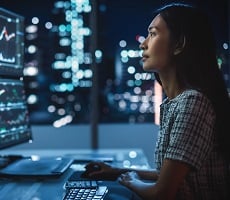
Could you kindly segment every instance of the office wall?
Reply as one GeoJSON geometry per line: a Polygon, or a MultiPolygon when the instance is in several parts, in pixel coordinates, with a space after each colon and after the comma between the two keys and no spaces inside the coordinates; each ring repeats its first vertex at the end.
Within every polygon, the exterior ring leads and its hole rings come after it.
{"type": "MultiPolygon", "coordinates": [[[[99,140],[99,148],[142,148],[149,161],[150,166],[154,167],[153,162],[154,151],[158,128],[158,126],[148,123],[150,124],[102,124],[98,126],[99,140]]],[[[91,129],[90,125],[72,125],[59,128],[55,128],[50,125],[36,125],[32,126],[33,136],[33,142],[29,144],[27,143],[16,146],[11,148],[11,150],[41,149],[86,149],[91,148],[91,129]]]]}
{"type": "Polygon", "coordinates": [[[100,125],[99,128],[99,139],[100,137],[99,144],[100,148],[142,148],[149,161],[150,166],[155,167],[154,162],[154,152],[155,146],[158,130],[158,126],[150,123],[148,124],[128,124],[106,125],[100,125]]]}

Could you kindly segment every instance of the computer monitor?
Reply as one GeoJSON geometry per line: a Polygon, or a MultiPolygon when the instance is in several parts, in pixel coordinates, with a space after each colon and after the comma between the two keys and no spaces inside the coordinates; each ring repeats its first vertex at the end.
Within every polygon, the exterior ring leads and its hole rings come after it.
{"type": "Polygon", "coordinates": [[[9,11],[3,8],[0,8],[0,149],[1,149],[27,142],[32,140],[32,134],[29,121],[29,116],[27,106],[26,98],[24,88],[23,76],[24,58],[24,17],[17,14],[9,11]]]}
{"type": "Polygon", "coordinates": [[[9,11],[3,8],[0,8],[0,75],[12,76],[19,77],[23,75],[24,55],[24,17],[9,11]]]}
{"type": "MultiPolygon", "coordinates": [[[[32,133],[30,125],[29,115],[28,111],[23,79],[24,55],[24,17],[0,7],[0,149],[4,149],[8,147],[31,141],[32,139],[32,133]]],[[[73,159],[59,156],[38,158],[34,159],[31,157],[27,157],[14,155],[2,156],[0,154],[0,177],[14,178],[31,177],[41,178],[58,177],[64,173],[72,163],[73,159]]]]}
{"type": "Polygon", "coordinates": [[[32,135],[29,120],[29,116],[25,99],[25,94],[23,86],[23,82],[21,80],[11,79],[4,79],[0,78],[0,150],[7,147],[12,146],[32,140],[32,135]]]}

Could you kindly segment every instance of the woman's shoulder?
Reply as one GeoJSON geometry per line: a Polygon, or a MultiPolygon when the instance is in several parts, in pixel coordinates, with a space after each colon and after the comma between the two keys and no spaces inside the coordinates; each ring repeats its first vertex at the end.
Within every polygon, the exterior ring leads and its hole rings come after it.
{"type": "Polygon", "coordinates": [[[178,96],[177,103],[181,104],[183,102],[184,104],[188,104],[196,106],[202,106],[202,105],[206,107],[207,106],[211,106],[211,102],[207,96],[203,93],[197,90],[191,89],[189,89],[184,91],[179,95],[178,96]]]}
{"type": "Polygon", "coordinates": [[[177,99],[188,99],[186,98],[190,99],[188,98],[201,99],[208,100],[207,96],[203,93],[197,90],[193,89],[188,89],[184,91],[179,95],[178,96],[179,98],[177,99]]]}
{"type": "Polygon", "coordinates": [[[192,106],[193,103],[194,105],[201,104],[206,104],[211,105],[211,102],[205,94],[197,90],[193,89],[187,89],[185,90],[173,99],[169,100],[168,98],[164,99],[163,103],[161,104],[166,105],[172,105],[176,106],[177,105],[181,105],[181,106],[186,104],[190,104],[192,106]]]}

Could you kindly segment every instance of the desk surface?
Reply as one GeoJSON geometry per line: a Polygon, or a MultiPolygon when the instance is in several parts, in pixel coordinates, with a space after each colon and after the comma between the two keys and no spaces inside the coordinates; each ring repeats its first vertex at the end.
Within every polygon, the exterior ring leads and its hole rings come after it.
{"type": "MultiPolygon", "coordinates": [[[[40,156],[65,156],[70,157],[75,159],[75,162],[71,166],[61,177],[54,179],[35,180],[31,179],[22,179],[18,180],[0,179],[0,200],[61,200],[65,193],[63,186],[65,182],[72,173],[77,170],[84,170],[84,166],[88,161],[88,159],[95,158],[107,159],[111,157],[115,160],[110,164],[121,167],[136,168],[146,169],[149,168],[149,165],[145,155],[141,149],[101,149],[99,150],[24,150],[15,152],[9,150],[0,152],[4,155],[14,154],[16,153],[25,156],[37,155],[40,156]]],[[[125,188],[120,186],[115,182],[104,182],[109,188],[113,190],[113,194],[110,195],[112,200],[125,200],[130,199],[131,193],[125,188]],[[121,194],[121,190],[122,190],[123,197],[119,196],[119,193],[121,194]],[[116,194],[116,189],[120,191],[116,194]]]]}

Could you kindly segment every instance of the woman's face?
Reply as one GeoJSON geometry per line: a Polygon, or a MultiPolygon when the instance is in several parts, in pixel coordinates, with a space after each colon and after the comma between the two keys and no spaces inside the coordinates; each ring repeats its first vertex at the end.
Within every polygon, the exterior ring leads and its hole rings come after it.
{"type": "Polygon", "coordinates": [[[166,23],[160,15],[157,15],[153,20],[149,26],[148,29],[148,35],[147,37],[140,46],[141,49],[143,49],[142,62],[143,60],[143,69],[146,71],[158,71],[158,72],[164,69],[169,65],[169,59],[171,54],[170,47],[169,31],[166,24],[166,23]]]}

